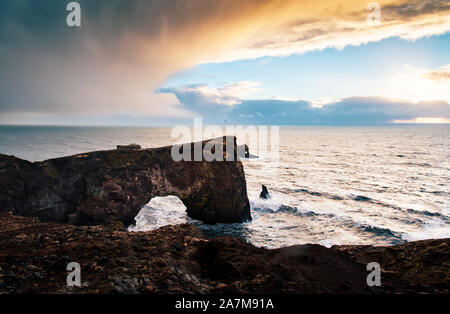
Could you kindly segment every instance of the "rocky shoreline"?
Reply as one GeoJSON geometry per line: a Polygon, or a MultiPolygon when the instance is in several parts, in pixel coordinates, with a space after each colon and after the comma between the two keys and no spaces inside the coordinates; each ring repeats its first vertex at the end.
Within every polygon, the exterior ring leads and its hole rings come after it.
{"type": "Polygon", "coordinates": [[[317,245],[300,245],[272,250],[258,248],[234,238],[226,237],[215,239],[207,239],[198,228],[192,225],[167,226],[150,232],[127,232],[119,222],[98,226],[77,226],[52,222],[42,222],[35,218],[17,216],[10,212],[0,212],[0,294],[21,293],[150,293],[164,294],[195,293],[241,293],[248,294],[283,293],[299,294],[360,293],[366,294],[395,293],[433,293],[448,294],[450,290],[450,239],[428,240],[414,242],[388,247],[358,246],[338,246],[327,248],[317,245]],[[380,263],[382,270],[380,287],[368,287],[366,283],[366,264],[374,261],[380,263]],[[72,261],[81,265],[81,287],[70,287],[66,286],[67,266],[72,261]]]}
{"type": "MultiPolygon", "coordinates": [[[[209,223],[226,222],[243,222],[251,219],[244,172],[234,136],[215,139],[224,157],[233,156],[232,161],[174,161],[171,157],[172,146],[142,150],[138,144],[119,147],[115,150],[93,152],[32,163],[12,156],[0,155],[0,294],[33,293],[81,293],[85,294],[136,293],[174,294],[187,293],[203,293],[261,294],[272,293],[308,294],[437,293],[446,294],[450,292],[450,239],[418,241],[389,247],[355,246],[338,246],[327,248],[317,245],[299,245],[271,250],[255,247],[238,239],[229,237],[209,239],[196,227],[188,224],[169,226],[146,232],[127,232],[125,228],[142,208],[155,196],[177,195],[187,207],[189,217],[209,223]],[[381,267],[381,287],[369,287],[366,282],[367,275],[366,264],[377,261],[381,267]],[[81,270],[81,286],[68,286],[66,280],[68,275],[67,266],[73,262],[79,263],[81,270]],[[226,150],[232,146],[231,154],[226,150]]],[[[188,143],[185,148],[193,152],[196,146],[205,147],[205,143],[188,143]]],[[[243,147],[244,157],[250,157],[247,147],[243,147]]],[[[266,188],[262,196],[270,197],[266,188]]]]}

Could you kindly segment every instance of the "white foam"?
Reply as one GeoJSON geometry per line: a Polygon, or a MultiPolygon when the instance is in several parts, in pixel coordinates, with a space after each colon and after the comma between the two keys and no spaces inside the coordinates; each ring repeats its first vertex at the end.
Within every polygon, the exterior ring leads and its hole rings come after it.
{"type": "Polygon", "coordinates": [[[425,224],[422,229],[415,232],[408,232],[402,234],[402,239],[409,241],[413,241],[429,239],[433,239],[450,238],[450,224],[445,222],[440,219],[435,217],[425,224]]]}
{"type": "Polygon", "coordinates": [[[273,211],[278,211],[283,205],[299,209],[295,206],[291,205],[291,204],[296,202],[295,198],[280,194],[274,193],[270,193],[271,197],[267,199],[254,198],[250,199],[250,206],[252,210],[256,208],[261,209],[267,209],[273,211]]]}
{"type": "Polygon", "coordinates": [[[318,241],[318,244],[328,248],[332,247],[334,245],[340,245],[342,244],[341,241],[337,240],[329,239],[326,239],[318,241]]]}
{"type": "Polygon", "coordinates": [[[448,216],[450,216],[450,201],[449,203],[448,201],[444,203],[442,208],[441,211],[442,214],[448,216]]]}
{"type": "Polygon", "coordinates": [[[186,207],[178,197],[174,196],[169,196],[165,197],[154,197],[138,214],[135,218],[135,225],[131,225],[128,227],[128,231],[145,231],[154,230],[166,225],[180,224],[190,222],[190,218],[186,214],[186,207]]]}

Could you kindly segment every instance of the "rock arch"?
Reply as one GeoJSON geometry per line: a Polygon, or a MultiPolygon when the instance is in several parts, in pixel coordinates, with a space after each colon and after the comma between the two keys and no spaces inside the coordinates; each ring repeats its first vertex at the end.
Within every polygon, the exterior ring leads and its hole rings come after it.
{"type": "MultiPolygon", "coordinates": [[[[12,156],[0,155],[0,211],[10,211],[20,215],[38,217],[42,220],[84,225],[102,224],[119,221],[129,226],[140,209],[155,196],[177,195],[187,207],[187,214],[192,218],[209,223],[221,222],[225,223],[242,222],[251,219],[244,170],[241,161],[183,161],[175,162],[171,157],[171,146],[152,149],[125,149],[93,152],[32,163],[12,156]]],[[[236,138],[223,137],[224,153],[227,143],[234,143],[234,151],[236,157],[236,138]]]]}
{"type": "Polygon", "coordinates": [[[143,207],[134,218],[135,221],[127,227],[127,231],[145,231],[157,229],[164,226],[187,223],[189,220],[186,213],[186,207],[182,201],[176,195],[163,196],[165,197],[157,196],[153,197],[150,202],[143,207]]]}

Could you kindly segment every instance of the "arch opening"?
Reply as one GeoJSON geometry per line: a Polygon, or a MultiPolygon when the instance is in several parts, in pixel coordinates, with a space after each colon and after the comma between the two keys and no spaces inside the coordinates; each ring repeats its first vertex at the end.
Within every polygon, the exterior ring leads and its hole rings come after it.
{"type": "Polygon", "coordinates": [[[171,225],[187,223],[192,223],[193,221],[187,214],[187,208],[178,196],[172,195],[166,196],[157,196],[152,198],[138,213],[134,218],[134,223],[128,226],[127,230],[132,232],[147,231],[154,230],[167,225],[171,225]]]}

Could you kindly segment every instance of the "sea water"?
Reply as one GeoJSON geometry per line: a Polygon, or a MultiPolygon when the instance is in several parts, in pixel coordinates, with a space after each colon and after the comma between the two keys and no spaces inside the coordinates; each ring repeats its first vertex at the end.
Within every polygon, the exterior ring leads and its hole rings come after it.
{"type": "MultiPolygon", "coordinates": [[[[153,198],[136,217],[136,223],[128,228],[131,232],[151,230],[169,224],[194,223],[208,236],[213,237],[228,235],[238,237],[257,246],[272,248],[305,243],[316,243],[327,246],[338,244],[358,244],[391,245],[414,240],[450,237],[450,125],[393,125],[366,127],[280,127],[279,163],[275,163],[268,157],[243,160],[253,221],[242,224],[226,224],[206,225],[187,217],[183,203],[175,196],[153,198]],[[262,184],[266,185],[271,196],[268,200],[258,199],[262,184]]],[[[0,126],[0,152],[33,161],[70,155],[95,150],[114,149],[117,144],[137,143],[146,148],[163,146],[173,144],[170,127],[54,127],[32,126],[0,126]]]]}

